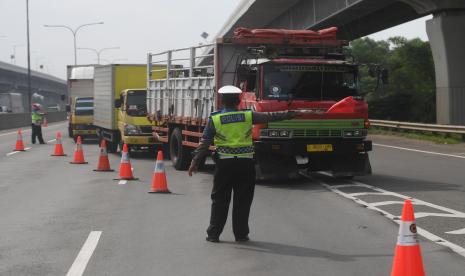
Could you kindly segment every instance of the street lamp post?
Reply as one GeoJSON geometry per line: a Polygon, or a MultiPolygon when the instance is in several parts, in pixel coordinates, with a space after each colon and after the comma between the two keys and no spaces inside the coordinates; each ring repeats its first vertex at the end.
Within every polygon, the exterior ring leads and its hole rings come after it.
{"type": "Polygon", "coordinates": [[[64,25],[44,25],[44,27],[57,28],[64,28],[68,30],[73,34],[74,42],[74,64],[77,65],[77,49],[76,36],[78,31],[82,28],[86,26],[104,24],[104,22],[97,22],[95,23],[89,23],[81,25],[74,29],[71,28],[71,27],[64,25]]]}
{"type": "MultiPolygon", "coordinates": [[[[29,112],[32,112],[32,106],[31,108],[32,102],[32,93],[31,80],[30,51],[30,40],[29,21],[29,0],[26,0],[27,29],[27,56],[28,74],[28,78],[27,76],[28,82],[28,108],[29,112]]],[[[16,61],[16,56],[15,58],[15,63],[16,61]]]]}
{"type": "Polygon", "coordinates": [[[120,49],[120,47],[106,47],[108,48],[103,48],[99,50],[92,48],[77,48],[80,50],[89,50],[95,52],[97,56],[97,64],[100,64],[100,56],[103,51],[116,49],[120,49]]]}

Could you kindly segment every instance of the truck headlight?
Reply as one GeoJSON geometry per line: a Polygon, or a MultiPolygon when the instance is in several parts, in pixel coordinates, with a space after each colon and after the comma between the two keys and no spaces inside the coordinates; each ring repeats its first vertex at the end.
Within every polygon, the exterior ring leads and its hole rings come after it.
{"type": "Polygon", "coordinates": [[[291,132],[287,130],[282,130],[279,132],[279,136],[282,137],[290,137],[291,132]]]}
{"type": "Polygon", "coordinates": [[[347,138],[359,137],[363,137],[367,135],[366,131],[362,129],[357,129],[353,130],[344,130],[343,132],[343,136],[347,138]]]}
{"type": "Polygon", "coordinates": [[[291,130],[287,130],[271,129],[272,130],[266,129],[261,129],[260,132],[260,136],[264,138],[288,138],[292,136],[292,132],[291,130]]]}
{"type": "Polygon", "coordinates": [[[279,131],[275,130],[269,130],[268,132],[268,136],[271,137],[278,137],[279,135],[279,131]]]}
{"type": "Polygon", "coordinates": [[[345,130],[343,133],[344,137],[348,137],[349,138],[354,137],[354,131],[350,130],[345,130]]]}
{"type": "Polygon", "coordinates": [[[141,134],[141,131],[139,127],[134,125],[128,124],[126,124],[124,128],[124,131],[125,135],[137,135],[141,134]]]}

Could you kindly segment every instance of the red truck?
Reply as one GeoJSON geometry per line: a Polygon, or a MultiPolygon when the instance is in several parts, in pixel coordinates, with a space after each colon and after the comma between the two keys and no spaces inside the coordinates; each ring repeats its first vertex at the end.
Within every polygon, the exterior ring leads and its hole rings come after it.
{"type": "Polygon", "coordinates": [[[148,84],[147,103],[151,118],[158,123],[153,129],[154,135],[161,142],[168,143],[170,157],[176,169],[182,170],[187,168],[191,160],[191,153],[198,144],[210,113],[221,108],[217,89],[225,85],[235,85],[243,90],[239,108],[265,112],[289,110],[309,110],[310,114],[304,118],[258,125],[253,128],[258,178],[269,174],[282,176],[296,173],[300,167],[311,171],[328,171],[337,177],[351,178],[356,175],[372,174],[368,154],[372,149],[372,142],[366,139],[369,125],[367,104],[358,94],[358,64],[346,57],[344,49],[348,42],[336,39],[337,27],[318,31],[304,30],[250,29],[238,28],[232,38],[218,38],[215,44],[172,50],[157,54],[148,54],[148,84]],[[166,79],[152,79],[153,75],[161,69],[169,72],[166,79]],[[166,64],[166,68],[153,70],[159,64],[166,64]]]}

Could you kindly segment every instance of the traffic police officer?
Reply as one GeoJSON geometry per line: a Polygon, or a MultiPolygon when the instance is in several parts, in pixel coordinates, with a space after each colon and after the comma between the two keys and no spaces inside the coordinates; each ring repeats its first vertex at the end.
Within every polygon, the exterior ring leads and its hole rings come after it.
{"type": "Polygon", "coordinates": [[[212,113],[204,132],[198,148],[194,151],[194,156],[188,172],[190,176],[197,172],[200,162],[208,155],[209,147],[213,142],[216,148],[215,159],[216,165],[211,196],[212,201],[210,223],[207,232],[206,240],[212,242],[219,242],[219,237],[222,232],[227,219],[232,190],[234,194],[233,199],[232,226],[236,241],[241,242],[248,241],[249,228],[248,223],[249,215],[254,193],[255,179],[254,150],[252,138],[252,125],[288,119],[307,112],[292,111],[265,113],[254,112],[250,110],[237,110],[237,106],[240,102],[239,96],[242,92],[239,88],[232,86],[224,86],[218,90],[223,107],[221,111],[212,113]]]}
{"type": "Polygon", "coordinates": [[[42,130],[41,126],[43,118],[41,117],[45,114],[41,111],[41,107],[39,104],[34,103],[32,106],[31,118],[32,122],[32,134],[31,139],[32,144],[35,144],[36,140],[36,136],[39,141],[40,144],[45,144],[45,143],[42,136],[42,130]]]}

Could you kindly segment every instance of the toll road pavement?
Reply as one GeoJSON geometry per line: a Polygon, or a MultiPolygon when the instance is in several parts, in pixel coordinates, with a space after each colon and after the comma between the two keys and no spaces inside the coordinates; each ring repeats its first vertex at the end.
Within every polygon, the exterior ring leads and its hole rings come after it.
{"type": "MultiPolygon", "coordinates": [[[[15,145],[17,137],[17,129],[12,129],[8,130],[0,131],[0,160],[6,157],[14,154],[15,145]]],[[[45,142],[53,143],[55,136],[57,130],[62,131],[63,140],[66,136],[67,132],[65,126],[68,122],[60,122],[56,123],[51,123],[46,127],[42,127],[43,137],[45,142]]],[[[25,148],[28,150],[32,149],[31,138],[31,126],[27,127],[21,128],[22,132],[22,137],[25,148]]],[[[37,141],[36,146],[42,146],[37,141]]]]}
{"type": "MultiPolygon", "coordinates": [[[[190,179],[185,172],[177,172],[166,162],[168,185],[173,194],[148,194],[154,164],[154,156],[140,156],[131,160],[135,175],[141,181],[130,181],[125,184],[113,180],[118,173],[99,173],[91,171],[97,166],[98,149],[96,144],[83,144],[87,165],[69,165],[74,145],[70,139],[64,139],[64,148],[69,157],[49,157],[54,145],[34,146],[31,151],[2,158],[0,169],[1,182],[0,187],[0,275],[63,275],[71,270],[78,255],[88,257],[89,262],[77,262],[86,275],[389,275],[398,230],[397,225],[381,216],[329,191],[315,181],[303,180],[291,183],[263,183],[257,186],[251,216],[251,243],[235,243],[229,220],[219,244],[207,243],[204,238],[210,211],[211,171],[202,172],[190,179]],[[91,232],[101,234],[93,239],[95,250],[86,242],[91,232]]],[[[440,246],[422,239],[421,243],[427,275],[462,275],[465,262],[463,258],[440,246]]],[[[111,168],[118,169],[119,156],[110,154],[111,168]]]]}

